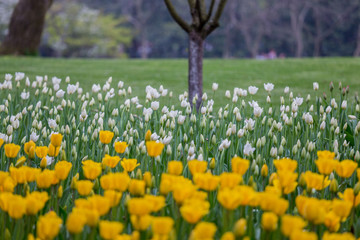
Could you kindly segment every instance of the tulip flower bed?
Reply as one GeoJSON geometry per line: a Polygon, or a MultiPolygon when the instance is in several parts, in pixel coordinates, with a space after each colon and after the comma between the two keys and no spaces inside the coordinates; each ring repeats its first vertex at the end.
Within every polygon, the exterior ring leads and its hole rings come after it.
{"type": "MultiPolygon", "coordinates": [[[[230,102],[218,110],[213,109],[214,101],[204,94],[201,109],[197,112],[191,108],[186,93],[176,97],[162,86],[158,89],[149,86],[145,89],[146,101],[141,102],[131,94],[131,88],[120,81],[116,87],[110,77],[103,86],[93,85],[91,92],[84,92],[80,86],[67,79],[40,77],[30,80],[22,72],[14,75],[7,74],[0,86],[0,120],[0,239],[230,239],[355,239],[360,237],[360,170],[357,165],[360,160],[360,113],[359,98],[349,88],[320,86],[326,94],[318,93],[319,85],[314,83],[314,91],[304,98],[297,96],[287,87],[282,96],[272,96],[273,84],[264,84],[264,90],[251,85],[247,90],[236,88],[225,93],[230,102]],[[266,103],[261,106],[251,98],[259,91],[267,91],[266,103]],[[178,107],[167,105],[172,97],[179,100],[178,107]],[[280,98],[280,105],[271,104],[274,97],[280,98]]],[[[218,85],[213,83],[213,98],[217,93],[218,85]]]]}

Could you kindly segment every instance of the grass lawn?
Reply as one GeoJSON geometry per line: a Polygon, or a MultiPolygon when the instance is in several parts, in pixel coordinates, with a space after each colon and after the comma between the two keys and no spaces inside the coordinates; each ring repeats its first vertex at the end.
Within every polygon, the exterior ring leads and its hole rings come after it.
{"type": "MultiPolygon", "coordinates": [[[[255,99],[264,102],[267,94],[263,87],[263,83],[271,82],[276,85],[272,94],[274,102],[279,103],[279,97],[285,86],[289,86],[294,95],[305,97],[312,89],[312,84],[315,80],[320,86],[320,93],[324,92],[329,93],[328,86],[332,80],[337,88],[339,80],[344,86],[349,85],[352,93],[360,91],[360,58],[324,58],[322,59],[282,59],[269,61],[247,60],[232,60],[214,59],[204,60],[204,91],[212,96],[211,86],[213,82],[219,83],[219,90],[215,96],[217,105],[227,102],[224,96],[225,90],[231,90],[235,87],[246,88],[251,85],[259,87],[259,91],[255,99]]],[[[0,77],[7,73],[23,72],[33,80],[36,75],[56,76],[63,79],[69,75],[73,84],[78,81],[85,90],[90,90],[93,83],[104,83],[107,78],[113,76],[113,88],[119,80],[125,81],[125,86],[132,86],[133,94],[141,98],[145,96],[145,86],[150,85],[158,88],[161,84],[177,95],[187,89],[187,59],[135,60],[99,59],[63,59],[0,57],[0,77]]]]}

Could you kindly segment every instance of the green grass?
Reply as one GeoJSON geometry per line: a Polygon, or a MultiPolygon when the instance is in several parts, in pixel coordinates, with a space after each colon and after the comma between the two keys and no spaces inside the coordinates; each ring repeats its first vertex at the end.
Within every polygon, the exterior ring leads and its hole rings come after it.
{"type": "MultiPolygon", "coordinates": [[[[279,101],[279,97],[285,86],[289,86],[294,95],[304,97],[312,91],[312,82],[317,81],[320,85],[320,92],[329,92],[328,85],[332,80],[337,88],[339,80],[344,86],[349,85],[352,93],[360,90],[360,58],[326,58],[322,59],[288,59],[268,61],[246,60],[228,60],[218,59],[204,60],[204,91],[212,96],[211,86],[213,82],[219,83],[219,89],[215,97],[217,105],[227,102],[224,96],[225,90],[231,90],[235,87],[246,88],[251,85],[259,87],[259,91],[255,99],[264,102],[266,94],[262,84],[269,82],[275,84],[275,89],[272,93],[274,103],[279,101]]],[[[69,75],[73,83],[78,81],[85,90],[90,90],[93,83],[104,83],[111,75],[113,79],[113,87],[120,80],[124,81],[126,86],[132,86],[133,94],[141,98],[145,96],[145,86],[150,85],[157,88],[161,85],[173,92],[176,96],[187,89],[187,61],[183,59],[139,60],[95,59],[60,59],[0,57],[0,77],[6,73],[23,72],[33,80],[36,75],[56,76],[64,79],[69,75]]]]}

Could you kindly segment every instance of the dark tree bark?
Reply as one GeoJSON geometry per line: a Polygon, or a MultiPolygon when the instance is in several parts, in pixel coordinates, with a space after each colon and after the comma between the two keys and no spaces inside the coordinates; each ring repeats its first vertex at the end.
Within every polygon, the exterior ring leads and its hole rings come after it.
{"type": "Polygon", "coordinates": [[[203,68],[203,49],[204,41],[219,25],[219,21],[225,6],[228,0],[211,0],[208,8],[206,5],[205,0],[188,0],[189,7],[192,20],[192,23],[187,23],[184,19],[180,17],[171,1],[172,0],[164,0],[169,12],[172,17],[178,24],[189,36],[189,64],[188,79],[189,101],[193,108],[193,98],[197,95],[196,107],[197,111],[201,106],[202,96],[203,68]]]}
{"type": "Polygon", "coordinates": [[[33,55],[37,53],[39,47],[44,26],[46,13],[52,4],[52,0],[20,0],[16,6],[12,14],[10,21],[8,34],[4,40],[0,48],[0,54],[4,54],[9,55],[9,54],[20,55],[33,55]]]}

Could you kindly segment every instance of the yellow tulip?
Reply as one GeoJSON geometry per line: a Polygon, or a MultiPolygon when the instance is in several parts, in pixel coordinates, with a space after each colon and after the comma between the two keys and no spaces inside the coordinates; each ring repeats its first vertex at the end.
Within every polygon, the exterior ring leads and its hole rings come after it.
{"type": "Polygon", "coordinates": [[[333,211],[331,211],[327,213],[324,220],[324,224],[328,229],[331,232],[337,232],[339,230],[340,226],[340,217],[336,215],[333,211]]]}
{"type": "Polygon", "coordinates": [[[56,177],[55,172],[54,170],[50,170],[46,169],[39,174],[38,173],[36,180],[38,189],[39,188],[43,188],[45,189],[50,187],[51,185],[56,184],[57,184],[59,180],[56,177]]]}
{"type": "Polygon", "coordinates": [[[336,169],[336,168],[340,161],[332,159],[321,158],[317,160],[316,159],[315,163],[320,173],[326,175],[330,175],[331,172],[336,169]]]}
{"type": "Polygon", "coordinates": [[[82,162],[83,166],[82,167],[84,174],[84,175],[87,179],[94,180],[101,174],[102,170],[101,163],[98,163],[91,160],[87,160],[82,162]]]}
{"type": "Polygon", "coordinates": [[[3,145],[4,141],[1,137],[0,140],[0,149],[2,145],[3,145]]]}
{"type": "Polygon", "coordinates": [[[278,160],[274,160],[273,163],[275,167],[278,171],[281,170],[283,170],[293,172],[296,170],[297,166],[297,162],[298,161],[287,158],[285,158],[278,160]]]}
{"type": "Polygon", "coordinates": [[[9,168],[10,175],[17,184],[24,184],[26,181],[26,174],[24,168],[20,168],[10,167],[10,170],[9,168]]]}
{"type": "Polygon", "coordinates": [[[157,212],[162,209],[166,204],[165,199],[166,198],[162,196],[146,195],[145,194],[144,199],[148,201],[148,202],[151,206],[151,212],[157,212]]]}
{"type": "Polygon", "coordinates": [[[124,171],[128,172],[132,172],[136,167],[140,165],[140,164],[139,162],[138,164],[136,159],[123,159],[121,162],[121,166],[123,167],[124,171]]]}
{"type": "Polygon", "coordinates": [[[145,214],[147,215],[131,215],[130,218],[131,223],[135,230],[142,231],[146,230],[150,225],[152,221],[153,217],[151,215],[145,214]]]}
{"type": "Polygon", "coordinates": [[[128,146],[129,145],[125,142],[115,142],[114,145],[115,151],[120,154],[124,153],[126,149],[128,146]]]}
{"type": "Polygon", "coordinates": [[[129,175],[125,173],[109,173],[111,174],[104,175],[100,178],[100,182],[101,186],[104,190],[116,190],[121,192],[125,192],[127,189],[129,185],[130,179],[129,175]]]}
{"type": "Polygon", "coordinates": [[[78,181],[77,182],[77,189],[78,193],[82,196],[86,196],[90,195],[91,191],[92,191],[93,187],[94,184],[91,181],[87,180],[80,180],[78,181]]]}
{"type": "Polygon", "coordinates": [[[195,160],[192,160],[188,161],[188,167],[190,171],[193,176],[197,173],[204,173],[206,171],[208,163],[206,161],[202,161],[194,159],[195,160]]]}
{"type": "Polygon", "coordinates": [[[51,239],[55,238],[58,234],[60,230],[62,223],[62,219],[56,215],[56,213],[52,211],[51,211],[46,214],[42,216],[39,217],[37,223],[36,227],[37,233],[37,237],[41,239],[51,239]]]}
{"type": "Polygon", "coordinates": [[[209,173],[199,173],[195,174],[193,179],[195,184],[200,188],[206,191],[214,191],[218,187],[220,179],[219,176],[215,176],[208,172],[209,173]]]}
{"type": "Polygon", "coordinates": [[[55,145],[49,144],[48,151],[48,156],[53,157],[59,156],[58,155],[60,150],[60,147],[57,147],[53,146],[55,145]]]}
{"type": "Polygon", "coordinates": [[[39,192],[35,191],[27,195],[25,199],[26,201],[26,214],[31,215],[36,215],[45,205],[49,198],[47,192],[39,192]]]}
{"type": "Polygon", "coordinates": [[[327,151],[329,150],[326,150],[322,151],[317,151],[318,160],[319,159],[333,160],[335,157],[335,153],[333,152],[327,151]]]}
{"type": "Polygon", "coordinates": [[[206,239],[207,240],[213,239],[217,229],[216,225],[214,223],[206,222],[199,222],[195,227],[191,235],[192,236],[194,240],[206,239]]]}
{"type": "Polygon", "coordinates": [[[226,232],[221,236],[220,240],[235,240],[235,236],[234,233],[230,232],[226,232]]]}
{"type": "Polygon", "coordinates": [[[173,160],[175,161],[170,161],[168,162],[167,171],[169,174],[176,175],[181,175],[183,170],[183,165],[181,161],[177,161],[173,160]]]}
{"type": "Polygon", "coordinates": [[[340,217],[342,221],[345,221],[348,216],[349,216],[353,206],[353,204],[352,202],[336,199],[335,198],[332,202],[332,209],[336,215],[340,217]]]}
{"type": "Polygon", "coordinates": [[[143,174],[143,179],[146,183],[146,187],[147,187],[151,188],[152,186],[152,180],[151,173],[148,171],[143,174]]]}
{"type": "Polygon", "coordinates": [[[209,211],[210,206],[209,202],[200,200],[191,199],[183,204],[180,209],[180,212],[182,216],[188,223],[193,224],[199,222],[202,217],[206,215],[209,211]]]}
{"type": "Polygon", "coordinates": [[[290,236],[290,240],[305,240],[303,239],[310,240],[317,240],[318,238],[317,239],[317,234],[314,232],[309,232],[298,230],[296,230],[292,232],[290,236]]]}
{"type": "Polygon", "coordinates": [[[231,189],[238,185],[242,182],[242,176],[236,173],[227,172],[223,172],[220,176],[220,186],[223,190],[225,188],[229,188],[231,189]]]}
{"type": "Polygon", "coordinates": [[[110,131],[105,131],[101,130],[99,136],[101,143],[105,144],[109,144],[112,140],[114,136],[114,133],[110,131]]]}
{"type": "Polygon", "coordinates": [[[244,175],[248,169],[250,165],[250,161],[246,159],[243,159],[239,157],[233,157],[231,161],[231,166],[232,172],[237,173],[241,175],[244,175]]]}
{"type": "Polygon", "coordinates": [[[105,166],[107,166],[111,168],[115,168],[116,166],[120,161],[121,160],[119,156],[111,156],[106,154],[104,158],[102,160],[102,164],[105,166]]]}
{"type": "Polygon", "coordinates": [[[243,236],[246,232],[247,227],[247,223],[246,219],[242,218],[240,219],[239,220],[235,222],[234,226],[233,231],[235,235],[235,236],[239,237],[243,236]]]}
{"type": "Polygon", "coordinates": [[[26,154],[27,154],[30,159],[33,159],[35,155],[35,148],[36,146],[35,141],[34,143],[31,139],[30,141],[25,143],[24,146],[24,150],[26,154]]]}
{"type": "Polygon", "coordinates": [[[16,155],[17,157],[19,150],[20,152],[20,146],[12,143],[9,143],[4,145],[5,154],[7,158],[16,158],[16,155]]]}
{"type": "Polygon", "coordinates": [[[109,198],[110,206],[113,207],[117,206],[120,202],[122,195],[122,193],[120,192],[118,192],[114,190],[108,190],[104,191],[104,198],[105,196],[108,200],[109,198]]]}
{"type": "Polygon", "coordinates": [[[141,196],[145,194],[145,185],[146,185],[144,181],[143,180],[131,179],[129,183],[129,191],[132,195],[136,195],[141,196]]]}
{"type": "Polygon", "coordinates": [[[330,180],[328,180],[328,177],[326,177],[323,175],[311,172],[312,171],[306,171],[303,176],[304,178],[308,189],[312,189],[313,188],[319,191],[325,188],[330,185],[330,180]]]}
{"type": "Polygon", "coordinates": [[[145,141],[150,141],[151,139],[152,132],[149,130],[148,129],[145,135],[145,141]]]}
{"type": "Polygon", "coordinates": [[[358,165],[355,161],[349,160],[342,160],[337,166],[335,170],[337,174],[341,177],[346,178],[350,178],[356,169],[358,165]]]}
{"type": "Polygon", "coordinates": [[[66,227],[70,234],[78,234],[82,232],[85,224],[86,224],[87,221],[86,216],[78,212],[71,212],[68,216],[66,220],[66,227]]]}
{"type": "Polygon", "coordinates": [[[60,180],[65,180],[67,178],[70,171],[72,167],[72,163],[65,161],[60,161],[56,163],[55,168],[55,173],[56,177],[60,180]]]}
{"type": "Polygon", "coordinates": [[[146,199],[142,198],[132,198],[127,202],[128,211],[131,215],[135,215],[140,216],[147,215],[151,212],[151,208],[152,206],[146,199]]]}
{"type": "Polygon", "coordinates": [[[41,159],[47,156],[48,151],[48,147],[44,146],[39,146],[41,147],[35,147],[35,152],[37,157],[41,159]]]}
{"type": "Polygon", "coordinates": [[[348,232],[342,233],[331,233],[325,232],[323,235],[322,240],[355,240],[355,238],[353,234],[348,232]]]}
{"type": "Polygon", "coordinates": [[[174,223],[174,220],[170,217],[154,217],[152,221],[152,230],[155,235],[163,235],[168,236],[171,231],[173,227],[174,223]]]}
{"type": "Polygon", "coordinates": [[[99,224],[100,235],[103,239],[110,240],[115,239],[115,237],[119,234],[120,234],[123,229],[123,225],[119,222],[102,220],[99,224]]]}
{"type": "Polygon", "coordinates": [[[93,228],[97,226],[100,216],[97,210],[95,209],[88,208],[84,208],[74,207],[72,210],[72,212],[80,214],[85,216],[86,218],[86,225],[87,225],[93,228]]]}
{"type": "Polygon", "coordinates": [[[267,177],[268,175],[268,170],[269,172],[268,167],[266,164],[264,164],[261,169],[261,176],[263,177],[267,177]]]}
{"type": "Polygon", "coordinates": [[[154,141],[147,141],[146,144],[147,152],[150,157],[156,157],[160,155],[165,145],[163,143],[154,141]]]}
{"type": "Polygon", "coordinates": [[[286,214],[281,217],[281,231],[284,236],[289,237],[290,237],[291,233],[296,230],[302,230],[307,224],[302,218],[298,216],[294,216],[286,214]]]}
{"type": "Polygon", "coordinates": [[[62,140],[63,136],[62,134],[58,133],[52,133],[51,136],[51,144],[55,147],[60,147],[61,145],[62,140]]]}
{"type": "Polygon", "coordinates": [[[261,219],[261,225],[264,230],[269,231],[275,231],[277,228],[278,223],[278,219],[277,215],[271,212],[264,212],[261,219]]]}
{"type": "Polygon", "coordinates": [[[13,195],[9,198],[8,199],[8,207],[7,211],[10,217],[14,219],[18,219],[22,218],[25,213],[26,215],[26,199],[21,196],[17,195],[13,195]]]}
{"type": "Polygon", "coordinates": [[[288,194],[294,191],[297,185],[296,179],[297,181],[298,174],[291,171],[282,170],[278,170],[277,172],[277,176],[279,181],[279,183],[284,194],[288,194]]]}
{"type": "Polygon", "coordinates": [[[352,207],[357,207],[360,203],[360,193],[359,193],[355,196],[354,190],[352,188],[348,188],[343,192],[345,193],[338,193],[339,197],[344,200],[349,202],[354,206],[352,207]]]}
{"type": "Polygon", "coordinates": [[[89,205],[90,205],[92,209],[96,210],[100,215],[101,216],[102,216],[108,213],[110,209],[110,202],[108,198],[98,195],[93,195],[90,197],[88,197],[89,205]]]}

